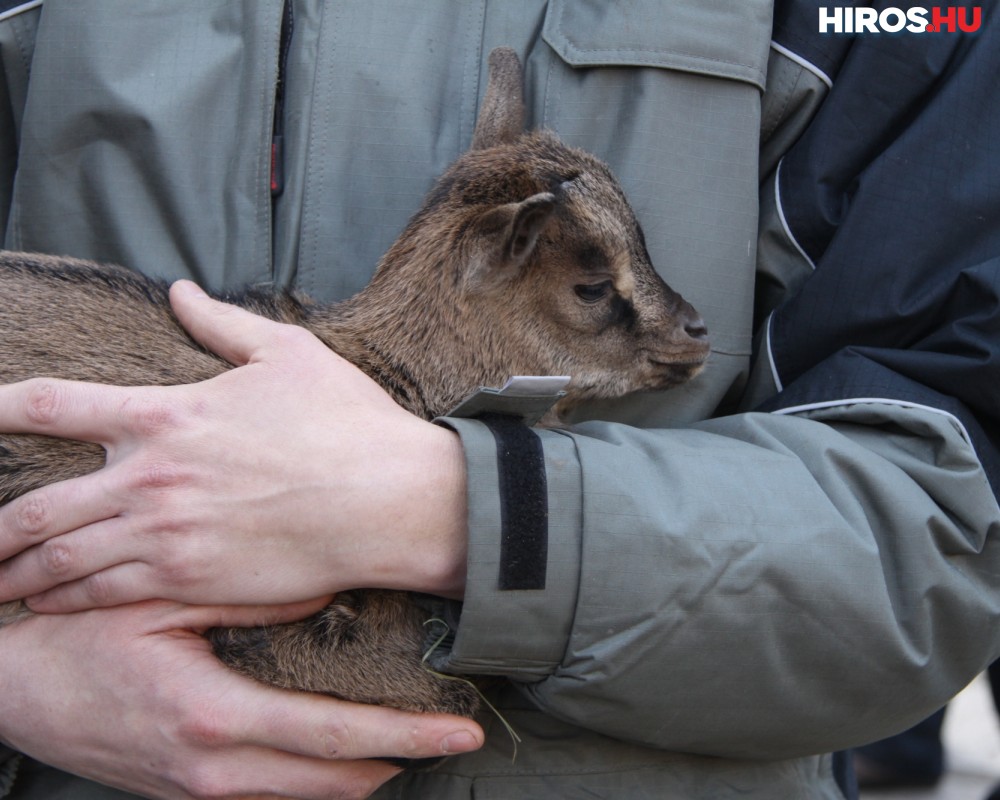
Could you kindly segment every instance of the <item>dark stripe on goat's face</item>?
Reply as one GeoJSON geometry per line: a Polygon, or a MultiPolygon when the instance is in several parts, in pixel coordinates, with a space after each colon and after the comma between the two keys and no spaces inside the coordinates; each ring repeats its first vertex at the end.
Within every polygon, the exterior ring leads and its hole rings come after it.
{"type": "Polygon", "coordinates": [[[616,292],[610,300],[607,318],[606,327],[621,327],[626,331],[631,333],[635,328],[638,320],[638,316],[633,303],[616,292]]]}
{"type": "Polygon", "coordinates": [[[596,245],[589,245],[580,249],[576,256],[577,263],[584,271],[592,273],[610,273],[610,260],[602,248],[596,245]]]}

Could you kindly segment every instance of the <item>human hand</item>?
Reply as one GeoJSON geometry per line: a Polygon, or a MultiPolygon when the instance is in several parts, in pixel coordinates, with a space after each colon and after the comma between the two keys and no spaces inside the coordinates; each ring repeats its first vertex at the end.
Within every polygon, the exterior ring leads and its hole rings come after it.
{"type": "Polygon", "coordinates": [[[189,282],[178,282],[170,292],[175,313],[196,339],[238,367],[203,383],[172,387],[115,387],[43,379],[0,387],[0,431],[34,433],[98,442],[107,450],[107,464],[95,473],[38,489],[0,508],[0,581],[0,602],[26,597],[35,611],[62,612],[160,597],[190,603],[252,604],[294,602],[357,587],[414,590],[456,597],[464,590],[465,546],[464,458],[455,434],[403,411],[380,387],[302,328],[279,324],[212,300],[189,282]]]}
{"type": "Polygon", "coordinates": [[[364,798],[400,770],[376,757],[430,757],[476,749],[483,740],[482,730],[470,720],[446,715],[414,714],[266,687],[223,667],[199,632],[214,625],[252,625],[290,621],[316,609],[317,603],[278,608],[218,608],[182,606],[169,602],[155,601],[70,615],[37,615],[0,630],[0,675],[4,676],[0,704],[0,741],[57,768],[152,798],[179,798],[267,796],[303,798],[364,798]]]}

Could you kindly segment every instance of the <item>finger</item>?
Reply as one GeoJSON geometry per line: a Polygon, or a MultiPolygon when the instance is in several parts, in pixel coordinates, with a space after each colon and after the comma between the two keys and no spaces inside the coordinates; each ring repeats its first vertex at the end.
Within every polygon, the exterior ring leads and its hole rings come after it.
{"type": "Polygon", "coordinates": [[[353,703],[307,693],[290,692],[264,687],[248,681],[243,686],[246,693],[241,702],[232,704],[230,710],[237,709],[223,724],[230,726],[227,732],[233,740],[317,758],[348,760],[389,757],[428,758],[471,751],[481,746],[484,739],[483,731],[473,720],[446,714],[424,714],[353,703]]]}
{"type": "Polygon", "coordinates": [[[120,503],[106,485],[107,474],[100,471],[92,474],[55,483],[29,492],[0,507],[0,560],[7,559],[28,548],[76,529],[113,518],[120,512],[120,503]]]}
{"type": "Polygon", "coordinates": [[[80,548],[81,539],[68,537],[57,537],[28,550],[12,560],[0,565],[0,596],[5,600],[29,597],[29,606],[36,610],[56,611],[61,610],[78,610],[116,605],[125,601],[120,586],[129,584],[128,580],[122,580],[120,573],[124,570],[141,569],[141,564],[115,562],[111,570],[99,550],[90,546],[101,538],[91,535],[80,548]],[[50,604],[44,609],[34,603],[34,599],[44,597],[46,592],[56,592],[61,585],[76,586],[70,597],[75,601],[72,608],[50,604]]]}
{"type": "Polygon", "coordinates": [[[0,431],[7,433],[33,433],[100,443],[106,443],[121,428],[122,412],[129,404],[129,396],[141,390],[50,378],[36,378],[13,384],[0,385],[0,431]]]}
{"type": "MultiPolygon", "coordinates": [[[[139,555],[131,556],[123,549],[105,566],[101,560],[80,558],[79,579],[67,580],[49,588],[33,590],[32,586],[51,583],[44,575],[18,573],[9,579],[3,577],[4,565],[0,565],[0,597],[23,598],[29,607],[37,613],[68,613],[138,602],[154,597],[180,602],[207,604],[219,602],[241,602],[232,597],[228,587],[223,587],[230,596],[217,598],[201,589],[191,595],[183,591],[184,583],[166,583],[158,571],[139,555]]],[[[174,624],[197,630],[220,626],[235,627],[260,626],[296,621],[320,610],[333,599],[331,595],[321,600],[308,600],[304,604],[265,606],[251,605],[233,606],[195,605],[208,610],[174,624]]],[[[82,545],[84,554],[92,552],[90,548],[103,552],[97,536],[88,531],[88,538],[82,545]]],[[[109,527],[99,538],[111,542],[129,538],[109,527]]],[[[66,537],[62,537],[52,545],[59,546],[66,537]]],[[[16,560],[34,555],[29,551],[16,560]]],[[[36,569],[30,563],[24,570],[36,569]]]]}
{"type": "Polygon", "coordinates": [[[301,620],[319,611],[331,602],[333,595],[292,603],[269,605],[233,605],[197,606],[179,605],[170,610],[170,618],[164,624],[169,627],[184,628],[200,632],[213,627],[253,627],[279,624],[301,620]]]}
{"type": "MultiPolygon", "coordinates": [[[[23,597],[29,608],[37,613],[70,613],[97,608],[103,608],[141,601],[153,596],[162,596],[167,593],[161,590],[154,572],[145,562],[134,560],[107,566],[83,566],[78,570],[86,576],[65,582],[49,589],[35,591],[25,590],[18,596],[23,597]]],[[[19,582],[11,580],[9,589],[12,593],[19,582]]],[[[86,547],[96,543],[96,538],[90,538],[86,547]]],[[[54,546],[58,546],[59,540],[54,540],[54,546]]],[[[6,591],[9,586],[3,584],[6,591]]]]}
{"type": "Polygon", "coordinates": [[[236,366],[248,364],[255,352],[268,342],[277,323],[254,314],[242,308],[212,299],[192,281],[178,280],[170,288],[170,298],[173,310],[183,326],[198,342],[236,366]]]}

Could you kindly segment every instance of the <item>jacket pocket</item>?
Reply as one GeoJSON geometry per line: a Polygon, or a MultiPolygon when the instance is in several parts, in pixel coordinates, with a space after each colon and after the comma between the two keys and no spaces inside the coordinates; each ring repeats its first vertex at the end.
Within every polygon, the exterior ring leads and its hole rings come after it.
{"type": "Polygon", "coordinates": [[[738,3],[724,0],[664,4],[655,0],[621,3],[586,3],[567,0],[550,0],[542,38],[572,67],[616,66],[643,66],[667,68],[749,82],[763,91],[769,50],[772,8],[770,0],[742,0],[738,3]]]}
{"type": "Polygon", "coordinates": [[[46,3],[40,19],[24,111],[24,130],[32,133],[21,138],[7,245],[117,263],[164,278],[191,277],[214,290],[269,278],[271,270],[269,165],[281,0],[235,3],[224,0],[203,0],[198,3],[46,3]]]}

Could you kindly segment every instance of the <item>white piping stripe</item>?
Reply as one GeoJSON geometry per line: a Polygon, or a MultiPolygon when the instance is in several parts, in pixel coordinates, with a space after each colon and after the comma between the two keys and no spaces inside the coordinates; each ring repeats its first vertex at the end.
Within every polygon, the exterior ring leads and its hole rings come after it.
{"type": "Polygon", "coordinates": [[[783,159],[779,162],[775,172],[774,191],[776,207],[783,230],[786,236],[798,253],[802,256],[814,272],[816,267],[813,261],[800,245],[792,233],[783,211],[779,185],[780,174],[783,163],[783,159]]]}
{"type": "Polygon", "coordinates": [[[30,2],[26,2],[0,14],[0,22],[6,19],[36,7],[42,5],[43,0],[30,0],[30,2]]]}
{"type": "Polygon", "coordinates": [[[766,328],[765,345],[768,359],[773,380],[778,392],[783,391],[783,385],[776,367],[771,341],[771,334],[774,311],[769,316],[766,323],[766,328]]]}
{"type": "Polygon", "coordinates": [[[955,415],[941,409],[916,403],[888,398],[862,397],[820,402],[790,407],[776,410],[770,413],[781,415],[793,414],[808,411],[849,405],[864,404],[876,404],[889,405],[920,410],[941,415],[947,418],[955,424],[968,444],[974,449],[971,438],[962,422],[955,415]]]}
{"type": "Polygon", "coordinates": [[[829,88],[832,88],[832,80],[824,71],[801,56],[772,40],[770,46],[777,51],[814,74],[829,88]]]}

